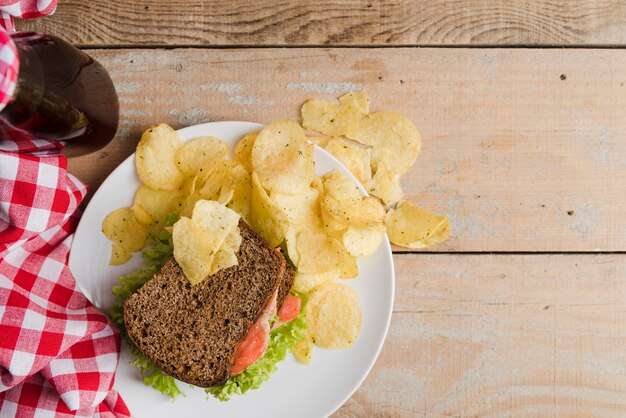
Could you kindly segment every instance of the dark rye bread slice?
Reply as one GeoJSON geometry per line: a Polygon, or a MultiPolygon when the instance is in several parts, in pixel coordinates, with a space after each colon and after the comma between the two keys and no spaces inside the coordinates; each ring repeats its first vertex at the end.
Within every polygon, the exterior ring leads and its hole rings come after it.
{"type": "Polygon", "coordinates": [[[144,355],[166,373],[182,381],[202,387],[217,385],[227,381],[234,358],[236,345],[245,338],[249,329],[257,320],[278,287],[281,306],[293,283],[294,272],[279,251],[272,248],[244,222],[240,221],[241,244],[238,254],[238,265],[220,271],[192,287],[179,266],[173,258],[134,294],[124,303],[124,321],[129,337],[144,355]]]}
{"type": "MultiPolygon", "coordinates": [[[[281,282],[278,289],[277,302],[277,311],[278,311],[288,296],[295,279],[295,272],[292,266],[285,260],[285,268],[282,276],[281,277],[281,282]]],[[[280,256],[284,259],[284,258],[281,252],[280,256]]]]}

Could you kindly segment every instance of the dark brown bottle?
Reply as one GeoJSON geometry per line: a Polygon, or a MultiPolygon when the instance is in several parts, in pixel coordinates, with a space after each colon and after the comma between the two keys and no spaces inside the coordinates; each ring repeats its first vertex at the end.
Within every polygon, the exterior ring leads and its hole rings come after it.
{"type": "Polygon", "coordinates": [[[64,153],[69,156],[83,155],[97,150],[108,144],[113,138],[117,130],[119,115],[119,107],[117,95],[113,84],[106,70],[96,61],[88,55],[58,37],[34,32],[22,32],[10,35],[16,46],[20,62],[17,85],[12,99],[0,113],[0,137],[6,137],[18,140],[22,138],[65,141],[64,153]]]}

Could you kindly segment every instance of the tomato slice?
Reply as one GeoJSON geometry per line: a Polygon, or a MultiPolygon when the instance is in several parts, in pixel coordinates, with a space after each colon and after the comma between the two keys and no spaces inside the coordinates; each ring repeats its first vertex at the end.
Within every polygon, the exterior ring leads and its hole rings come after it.
{"type": "Polygon", "coordinates": [[[301,302],[300,297],[289,294],[278,312],[278,318],[280,323],[285,323],[290,321],[296,318],[300,312],[301,306],[301,302]]]}

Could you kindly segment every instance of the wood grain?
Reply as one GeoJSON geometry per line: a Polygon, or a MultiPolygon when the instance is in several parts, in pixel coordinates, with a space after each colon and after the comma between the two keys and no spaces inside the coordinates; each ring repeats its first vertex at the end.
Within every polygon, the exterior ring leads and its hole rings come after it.
{"type": "Polygon", "coordinates": [[[197,0],[166,1],[158,0],[99,1],[93,0],[61,0],[56,14],[50,18],[18,22],[18,28],[24,30],[39,30],[64,37],[74,43],[86,45],[361,45],[622,45],[626,40],[626,2],[607,0],[580,1],[560,0],[539,1],[473,0],[429,0],[416,2],[411,0],[368,0],[276,1],[266,0],[255,1],[197,0]]]}
{"type": "Polygon", "coordinates": [[[589,417],[624,416],[626,405],[626,315],[623,296],[626,292],[626,257],[620,255],[422,255],[396,255],[396,298],[390,331],[379,360],[359,391],[334,416],[338,418],[375,417],[448,417],[583,416],[589,417]]]}
{"type": "Polygon", "coordinates": [[[109,69],[119,92],[122,114],[118,137],[101,152],[69,161],[71,170],[92,186],[92,190],[125,158],[132,153],[142,131],[151,124],[165,121],[176,128],[208,121],[235,120],[269,122],[286,116],[298,120],[300,104],[312,97],[333,98],[349,90],[366,89],[372,97],[372,108],[396,111],[411,118],[422,133],[422,154],[402,182],[408,199],[447,215],[454,225],[451,239],[435,251],[626,251],[626,88],[626,54],[619,50],[437,49],[295,49],[213,50],[173,50],[88,50],[109,69]]]}

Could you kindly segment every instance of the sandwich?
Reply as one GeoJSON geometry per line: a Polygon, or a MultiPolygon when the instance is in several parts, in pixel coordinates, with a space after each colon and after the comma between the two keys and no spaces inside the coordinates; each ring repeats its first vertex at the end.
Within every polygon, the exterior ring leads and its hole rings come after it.
{"type": "MultiPolygon", "coordinates": [[[[218,271],[194,286],[190,282],[173,256],[144,284],[125,298],[122,313],[124,333],[131,344],[131,351],[141,355],[149,362],[151,368],[158,368],[159,381],[143,381],[172,396],[178,392],[163,388],[174,384],[173,378],[203,388],[223,401],[233,393],[241,393],[248,389],[242,382],[235,382],[236,388],[224,388],[225,384],[241,374],[261,359],[274,341],[270,339],[270,333],[295,319],[300,314],[300,298],[290,292],[294,279],[294,271],[279,249],[273,248],[241,219],[238,224],[241,242],[236,254],[238,264],[218,271]],[[163,378],[172,380],[164,385],[163,378]]],[[[264,381],[275,368],[274,363],[282,358],[273,358],[272,364],[259,366],[254,372],[265,376],[252,376],[247,380],[264,381]]],[[[291,346],[299,337],[299,333],[289,329],[291,346]]],[[[286,350],[281,347],[283,358],[286,350]]]]}

